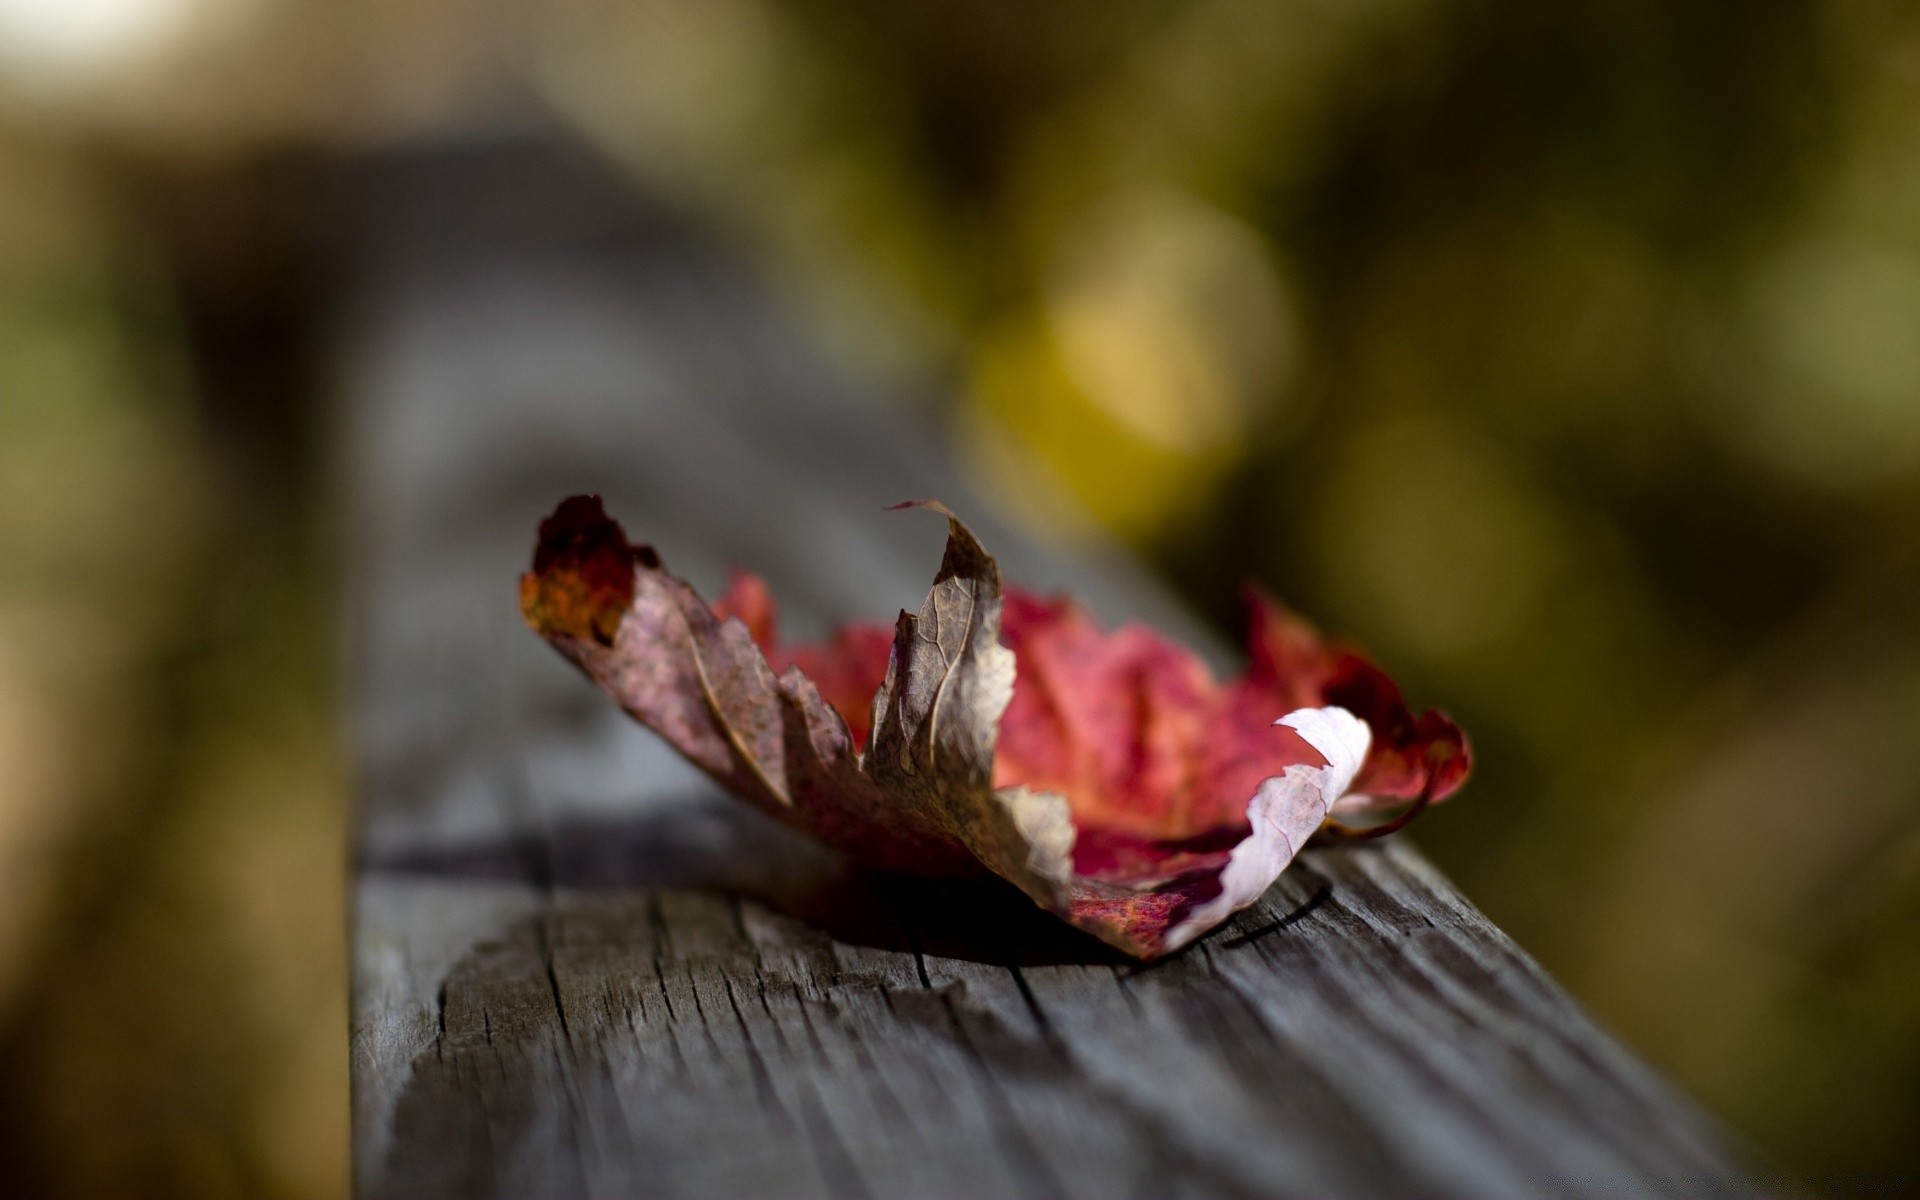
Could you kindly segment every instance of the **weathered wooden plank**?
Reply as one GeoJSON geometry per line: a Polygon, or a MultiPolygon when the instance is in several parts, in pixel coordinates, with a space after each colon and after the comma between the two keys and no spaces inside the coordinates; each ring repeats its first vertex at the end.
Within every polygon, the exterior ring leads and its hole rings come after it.
{"type": "MultiPolygon", "coordinates": [[[[517,623],[512,592],[536,520],[560,494],[591,489],[697,582],[715,584],[729,559],[764,568],[798,630],[917,603],[938,553],[938,530],[879,506],[907,496],[966,494],[927,439],[825,370],[749,281],[680,226],[647,213],[587,161],[538,142],[418,150],[371,168],[357,189],[366,214],[340,338],[343,479],[353,506],[353,712],[361,773],[353,1027],[356,1181],[362,1196],[1328,1196],[1735,1195],[1754,1191],[1707,1121],[1624,1052],[1404,843],[1311,850],[1258,905],[1183,956],[1146,968],[1124,961],[999,889],[929,885],[866,874],[725,799],[605,703],[517,623]]],[[[1184,615],[1122,560],[1073,561],[1039,552],[967,505],[1014,577],[1072,587],[1109,616],[1140,615],[1205,642],[1184,615]]]]}

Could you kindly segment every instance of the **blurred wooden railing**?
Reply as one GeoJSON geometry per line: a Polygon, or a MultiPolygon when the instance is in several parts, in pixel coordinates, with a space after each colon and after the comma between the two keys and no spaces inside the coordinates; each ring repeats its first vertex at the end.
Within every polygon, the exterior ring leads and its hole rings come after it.
{"type": "Polygon", "coordinates": [[[767,573],[797,633],[918,603],[939,552],[923,524],[879,511],[887,501],[937,494],[962,507],[1016,579],[1072,589],[1109,617],[1142,616],[1203,645],[1208,638],[1132,565],[1048,556],[989,518],[924,434],[832,372],[738,265],[642,202],[584,154],[538,137],[417,147],[368,165],[353,184],[332,365],[347,413],[339,441],[351,514],[351,702],[360,771],[352,1030],[356,1187],[369,1197],[718,1196],[1081,1197],[1739,1195],[1755,1190],[1693,1107],[1607,1038],[1524,954],[1403,842],[1309,850],[1258,905],[1188,952],[1145,969],[1114,958],[1017,898],[866,875],[725,799],[606,702],[518,623],[513,592],[538,518],[563,494],[599,490],[628,527],[708,586],[734,561],[767,573]]]}

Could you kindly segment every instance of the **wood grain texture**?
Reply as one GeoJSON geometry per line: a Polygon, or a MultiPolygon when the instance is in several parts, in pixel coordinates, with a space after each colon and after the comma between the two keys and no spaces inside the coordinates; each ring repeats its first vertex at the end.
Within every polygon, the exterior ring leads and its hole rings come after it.
{"type": "Polygon", "coordinates": [[[351,501],[351,706],[360,774],[352,1047],[357,1191],[370,1197],[1073,1197],[1747,1195],[1756,1190],[1694,1108],[1604,1036],[1533,963],[1403,842],[1310,850],[1256,906],[1185,953],[1145,969],[1072,932],[1005,887],[929,885],[864,873],[720,796],[518,626],[513,591],[537,520],[561,494],[597,489],[634,536],[655,541],[676,570],[711,589],[730,560],[767,573],[796,633],[917,603],[938,559],[942,532],[930,518],[880,512],[886,502],[937,494],[960,507],[1016,580],[1074,588],[1107,616],[1139,615],[1205,645],[1190,621],[1119,556],[1044,554],[990,520],[912,423],[834,376],[751,282],[684,229],[644,209],[593,163],[538,140],[419,149],[370,165],[349,189],[357,208],[336,357],[348,417],[341,431],[342,484],[351,501]]]}

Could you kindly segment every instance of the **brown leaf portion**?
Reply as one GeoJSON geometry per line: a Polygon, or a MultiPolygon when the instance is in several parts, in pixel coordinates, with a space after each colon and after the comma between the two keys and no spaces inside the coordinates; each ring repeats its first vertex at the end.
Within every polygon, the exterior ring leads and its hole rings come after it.
{"type": "Polygon", "coordinates": [[[1014,655],[1000,643],[1001,583],[997,564],[961,522],[943,508],[935,508],[948,517],[949,536],[942,563],[918,615],[900,613],[886,675],[873,703],[875,733],[868,766],[876,779],[924,784],[937,779],[944,790],[990,789],[997,724],[1012,695],[1015,675],[1014,655]]]}
{"type": "Polygon", "coordinates": [[[597,497],[573,497],[563,503],[543,524],[532,570],[521,578],[522,610],[530,625],[620,702],[625,709],[725,787],[770,812],[792,807],[784,744],[784,726],[776,680],[739,621],[722,622],[686,584],[665,572],[652,548],[629,544],[619,524],[607,517],[597,497]]]}
{"type": "Polygon", "coordinates": [[[979,874],[982,867],[939,826],[894,806],[860,769],[856,745],[844,722],[805,675],[790,668],[779,678],[755,641],[748,619],[772,636],[771,601],[729,594],[740,616],[714,612],[688,584],[667,572],[651,548],[633,546],[594,496],[567,499],[544,524],[532,571],[521,579],[522,608],[528,623],[632,715],[731,793],[849,853],[880,866],[931,874],[979,874]]]}
{"type": "Polygon", "coordinates": [[[1015,689],[1015,656],[999,640],[1003,602],[998,564],[957,517],[936,502],[919,503],[948,517],[949,536],[941,565],[919,614],[900,613],[886,677],[873,701],[873,733],[865,770],[895,804],[909,808],[968,847],[984,865],[1049,907],[1058,907],[1067,875],[1074,828],[1062,797],[1019,789],[996,793],[993,780],[998,725],[1015,689]]]}

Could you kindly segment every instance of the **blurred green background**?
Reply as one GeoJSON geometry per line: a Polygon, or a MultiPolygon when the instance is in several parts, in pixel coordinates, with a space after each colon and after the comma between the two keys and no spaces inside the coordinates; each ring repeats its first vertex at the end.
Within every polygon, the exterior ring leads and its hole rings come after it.
{"type": "Polygon", "coordinates": [[[1626,1041],[1785,1168],[1832,1195],[1920,1193],[1920,117],[1920,5],[1889,0],[1355,0],[975,0],[0,0],[0,1164],[30,1195],[337,1196],[345,1190],[344,860],[348,796],[335,710],[337,573],[323,372],[316,371],[315,179],[373,146],[543,112],[748,256],[835,354],[944,428],[982,488],[1044,539],[1118,533],[1226,628],[1240,579],[1260,578],[1327,626],[1368,643],[1423,702],[1447,706],[1475,736],[1482,764],[1468,792],[1421,822],[1419,844],[1626,1041]]]}

